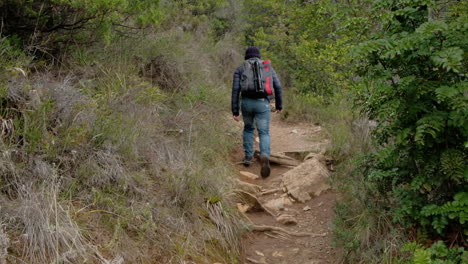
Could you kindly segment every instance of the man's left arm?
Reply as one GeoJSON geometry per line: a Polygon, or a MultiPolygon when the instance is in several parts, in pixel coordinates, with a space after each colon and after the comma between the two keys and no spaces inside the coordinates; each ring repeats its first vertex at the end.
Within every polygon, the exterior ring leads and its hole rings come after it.
{"type": "Polygon", "coordinates": [[[240,89],[241,91],[240,84],[241,72],[241,68],[239,67],[235,72],[233,78],[233,82],[231,100],[231,107],[234,120],[238,121],[240,120],[239,115],[239,103],[240,89]]]}

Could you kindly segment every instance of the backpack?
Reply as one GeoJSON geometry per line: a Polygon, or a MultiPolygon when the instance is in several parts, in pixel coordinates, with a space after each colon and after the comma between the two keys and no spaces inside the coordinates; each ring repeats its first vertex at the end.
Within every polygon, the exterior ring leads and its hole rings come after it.
{"type": "Polygon", "coordinates": [[[273,71],[271,65],[271,60],[266,60],[264,61],[257,58],[252,58],[244,61],[243,66],[243,72],[240,84],[241,88],[241,92],[245,95],[258,97],[261,96],[269,96],[273,94],[272,87],[273,89],[273,71]]]}

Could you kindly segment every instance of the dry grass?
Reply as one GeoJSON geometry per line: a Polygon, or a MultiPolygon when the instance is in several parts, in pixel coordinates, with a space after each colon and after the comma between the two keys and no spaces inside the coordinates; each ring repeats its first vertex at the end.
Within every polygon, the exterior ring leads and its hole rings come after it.
{"type": "Polygon", "coordinates": [[[8,248],[10,244],[10,240],[7,234],[5,233],[3,224],[0,224],[0,264],[6,264],[8,253],[8,248]]]}
{"type": "Polygon", "coordinates": [[[0,220],[10,241],[6,258],[12,263],[53,263],[123,263],[184,263],[189,260],[237,263],[241,228],[236,213],[230,210],[230,201],[224,195],[230,191],[232,170],[227,159],[227,151],[232,143],[226,139],[229,128],[218,125],[224,121],[224,109],[227,110],[232,68],[220,68],[218,64],[231,65],[237,60],[236,46],[228,39],[214,46],[205,36],[177,30],[172,30],[148,37],[146,42],[123,43],[122,47],[107,51],[111,56],[95,57],[94,67],[74,65],[76,72],[59,78],[47,74],[30,76],[9,84],[7,101],[14,110],[9,114],[14,126],[11,141],[2,136],[0,167],[0,198],[2,203],[0,220]],[[155,58],[159,58],[159,74],[152,79],[137,77],[141,66],[155,58]],[[144,59],[135,61],[135,55],[144,59]],[[132,53],[125,47],[132,46],[132,53]]]}
{"type": "MultiPolygon", "coordinates": [[[[76,263],[90,258],[90,249],[81,233],[80,229],[71,217],[67,202],[62,200],[58,197],[61,183],[56,171],[44,162],[38,161],[33,163],[31,171],[10,171],[10,175],[15,175],[10,185],[15,187],[10,191],[15,193],[15,198],[2,201],[0,220],[5,226],[10,235],[16,234],[14,246],[10,245],[11,251],[28,263],[47,263],[53,258],[55,262],[70,263],[76,263]],[[27,177],[23,177],[24,174],[32,174],[27,177]]],[[[14,255],[10,255],[6,258],[13,264],[19,260],[13,257],[14,255]]],[[[6,166],[7,161],[2,164],[3,173],[12,165],[6,166]]]]}

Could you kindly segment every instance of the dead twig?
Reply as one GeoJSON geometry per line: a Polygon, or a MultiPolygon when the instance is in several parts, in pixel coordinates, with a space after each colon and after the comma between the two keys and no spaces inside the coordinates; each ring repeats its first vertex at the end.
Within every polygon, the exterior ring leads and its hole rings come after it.
{"type": "Polygon", "coordinates": [[[276,189],[266,190],[261,192],[260,195],[268,195],[276,192],[281,191],[281,188],[274,188],[276,189]]]}
{"type": "Polygon", "coordinates": [[[247,257],[246,260],[252,263],[257,264],[261,264],[265,262],[261,262],[256,260],[252,258],[247,257]]]}
{"type": "Polygon", "coordinates": [[[326,236],[326,233],[321,234],[317,234],[305,232],[291,232],[279,227],[271,226],[258,225],[255,225],[251,226],[251,231],[264,232],[272,231],[281,232],[291,236],[302,237],[306,236],[315,237],[322,237],[326,236]]]}
{"type": "Polygon", "coordinates": [[[272,238],[277,239],[287,240],[291,240],[290,236],[287,235],[279,232],[275,232],[269,233],[265,232],[265,235],[272,238]]]}

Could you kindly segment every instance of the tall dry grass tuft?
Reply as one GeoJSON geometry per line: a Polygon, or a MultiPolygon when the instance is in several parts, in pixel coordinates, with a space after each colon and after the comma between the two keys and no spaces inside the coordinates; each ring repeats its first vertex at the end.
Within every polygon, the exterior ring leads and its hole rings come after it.
{"type": "Polygon", "coordinates": [[[72,218],[68,208],[64,207],[64,201],[60,201],[58,196],[59,188],[59,184],[56,180],[44,185],[41,189],[35,190],[32,184],[22,186],[18,191],[19,197],[13,202],[1,207],[2,214],[1,221],[8,224],[10,228],[15,226],[21,235],[17,238],[22,247],[19,253],[23,259],[31,263],[48,263],[51,259],[55,262],[66,263],[75,263],[84,261],[91,258],[90,254],[92,251],[85,241],[80,229],[72,218]]]}
{"type": "Polygon", "coordinates": [[[0,264],[5,264],[7,263],[8,249],[10,242],[9,236],[5,233],[4,226],[3,224],[0,224],[0,264]]]}

